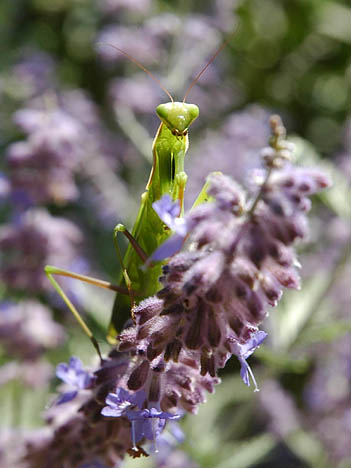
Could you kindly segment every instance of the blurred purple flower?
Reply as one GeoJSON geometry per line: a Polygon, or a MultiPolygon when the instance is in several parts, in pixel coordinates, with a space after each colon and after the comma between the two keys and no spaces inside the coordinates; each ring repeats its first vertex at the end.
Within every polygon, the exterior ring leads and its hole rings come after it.
{"type": "Polygon", "coordinates": [[[23,99],[29,99],[36,95],[41,94],[51,87],[54,76],[55,69],[53,60],[51,56],[41,51],[29,53],[13,67],[11,77],[18,86],[19,90],[19,96],[23,99]]]}
{"type": "Polygon", "coordinates": [[[0,302],[0,343],[9,354],[27,360],[33,360],[38,358],[45,350],[56,347],[63,343],[65,336],[63,328],[53,320],[51,311],[45,305],[33,300],[22,300],[17,304],[10,302],[0,302]]]}
{"type": "Polygon", "coordinates": [[[130,10],[133,14],[137,13],[144,14],[148,13],[152,5],[151,0],[101,0],[98,4],[101,10],[109,14],[120,13],[120,10],[130,10]]]}
{"type": "Polygon", "coordinates": [[[47,112],[29,108],[18,111],[15,115],[15,121],[29,135],[27,141],[17,142],[10,145],[7,150],[7,155],[10,167],[11,188],[14,193],[21,191],[27,193],[34,203],[42,203],[53,201],[59,204],[76,198],[79,193],[73,179],[73,172],[82,156],[81,137],[83,130],[80,124],[62,111],[47,112]]]}
{"type": "Polygon", "coordinates": [[[4,202],[8,198],[10,191],[10,183],[7,177],[1,172],[0,173],[0,203],[4,202]]]}
{"type": "Polygon", "coordinates": [[[14,114],[15,123],[27,134],[27,139],[10,144],[7,149],[7,156],[10,168],[10,182],[14,200],[19,198],[18,194],[26,194],[33,204],[52,202],[61,205],[77,198],[79,192],[75,182],[75,174],[82,169],[91,177],[97,177],[96,168],[98,161],[103,160],[105,170],[116,167],[116,147],[118,143],[115,137],[109,132],[105,128],[94,104],[85,93],[78,89],[58,94],[53,92],[51,98],[53,102],[50,107],[45,107],[40,99],[33,100],[14,114]],[[83,160],[86,164],[82,167],[83,160]]]}
{"type": "Polygon", "coordinates": [[[30,143],[33,150],[37,152],[37,158],[41,158],[42,162],[48,164],[48,158],[72,167],[76,162],[77,156],[80,152],[79,146],[83,129],[81,123],[62,109],[56,108],[51,111],[32,108],[25,108],[16,112],[14,116],[14,121],[25,132],[30,136],[30,143]]]}
{"type": "Polygon", "coordinates": [[[157,87],[157,86],[148,76],[136,74],[125,79],[119,78],[111,81],[109,89],[109,94],[114,102],[114,106],[118,109],[118,106],[125,106],[129,109],[137,113],[152,114],[154,115],[156,106],[158,105],[161,99],[161,92],[157,87]]]}
{"type": "MultiPolygon", "coordinates": [[[[25,358],[22,362],[14,360],[2,365],[0,368],[0,387],[2,387],[11,381],[15,381],[20,382],[21,385],[32,389],[39,390],[48,389],[52,378],[52,369],[51,365],[35,356],[34,359],[29,359],[26,355],[25,358]]],[[[17,352],[17,356],[21,355],[17,352]]]]}
{"type": "Polygon", "coordinates": [[[115,46],[127,53],[140,62],[145,66],[155,63],[160,59],[161,49],[160,42],[157,38],[152,36],[145,28],[139,27],[112,25],[106,27],[100,34],[96,42],[98,47],[98,52],[102,59],[108,63],[119,61],[125,61],[126,57],[120,52],[109,45],[115,46]]]}
{"type": "Polygon", "coordinates": [[[52,216],[44,209],[30,209],[18,217],[15,223],[3,225],[0,229],[0,247],[2,251],[2,265],[0,276],[3,281],[9,288],[32,291],[51,291],[51,287],[45,275],[44,268],[46,264],[59,265],[68,268],[76,258],[78,253],[77,249],[82,239],[82,233],[72,222],[66,219],[52,216]]]}
{"type": "Polygon", "coordinates": [[[57,400],[56,400],[55,404],[58,405],[68,402],[74,399],[77,395],[80,390],[88,388],[92,385],[94,378],[90,374],[90,373],[84,370],[82,363],[79,358],[75,357],[71,357],[68,364],[64,363],[60,363],[56,369],[56,376],[69,386],[68,387],[73,389],[72,390],[68,390],[61,394],[57,400]]]}
{"type": "Polygon", "coordinates": [[[207,131],[203,136],[200,144],[196,147],[188,161],[188,166],[189,182],[187,190],[189,200],[194,200],[202,186],[207,175],[213,171],[220,171],[232,177],[241,184],[244,184],[250,171],[260,165],[260,158],[259,154],[261,149],[265,144],[269,136],[269,132],[266,123],[269,115],[267,111],[260,107],[252,105],[241,111],[230,114],[226,119],[221,127],[213,131],[207,131]]]}
{"type": "Polygon", "coordinates": [[[264,414],[264,418],[269,428],[277,437],[286,439],[291,433],[296,433],[300,425],[298,409],[292,395],[280,385],[278,380],[266,380],[262,386],[259,398],[264,414]]]}
{"type": "MultiPolygon", "coordinates": [[[[307,427],[314,431],[318,435],[331,459],[336,463],[351,457],[350,435],[351,425],[350,392],[351,367],[350,362],[351,337],[345,327],[345,335],[337,337],[336,341],[319,343],[317,347],[311,347],[310,354],[313,360],[313,372],[306,384],[303,394],[305,405],[302,417],[307,427]]],[[[338,286],[334,292],[337,296],[335,300],[336,304],[347,288],[348,300],[339,317],[349,318],[350,290],[350,272],[347,267],[344,272],[345,278],[339,278],[346,281],[338,286]]],[[[334,311],[333,322],[337,318],[334,311]]]]}

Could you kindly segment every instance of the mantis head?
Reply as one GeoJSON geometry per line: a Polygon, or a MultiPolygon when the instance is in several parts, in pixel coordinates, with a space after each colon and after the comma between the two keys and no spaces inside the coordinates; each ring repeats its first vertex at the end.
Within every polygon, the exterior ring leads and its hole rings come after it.
{"type": "Polygon", "coordinates": [[[202,75],[221,51],[228,43],[230,39],[227,39],[217,50],[202,69],[196,76],[188,88],[185,94],[182,102],[174,102],[172,97],[168,90],[164,87],[156,77],[132,56],[123,50],[111,44],[102,42],[98,43],[101,45],[107,45],[117,50],[146,73],[153,79],[168,96],[171,100],[171,102],[159,105],[156,109],[156,113],[160,119],[169,129],[175,136],[186,136],[189,127],[199,114],[199,108],[193,104],[187,104],[185,101],[190,91],[199,80],[202,75]]]}
{"type": "Polygon", "coordinates": [[[182,102],[169,102],[164,104],[160,104],[156,109],[156,112],[161,121],[165,124],[174,135],[179,136],[185,136],[187,133],[189,127],[192,123],[199,115],[199,107],[193,104],[189,104],[182,102]]]}

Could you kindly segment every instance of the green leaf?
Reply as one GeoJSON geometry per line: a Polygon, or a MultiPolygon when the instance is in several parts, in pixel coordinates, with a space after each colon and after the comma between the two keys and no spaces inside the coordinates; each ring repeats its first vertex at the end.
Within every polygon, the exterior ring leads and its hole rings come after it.
{"type": "Polygon", "coordinates": [[[276,328],[274,347],[283,350],[288,350],[297,339],[302,330],[310,319],[315,310],[315,305],[320,302],[320,298],[326,290],[330,282],[329,272],[321,272],[305,282],[301,291],[289,291],[285,296],[283,303],[279,308],[275,318],[274,317],[276,328]]]}
{"type": "Polygon", "coordinates": [[[324,468],[328,468],[329,466],[327,454],[325,452],[322,443],[311,433],[303,430],[299,430],[295,432],[290,434],[285,440],[285,441],[292,452],[296,454],[298,458],[302,459],[306,462],[312,467],[324,468]]]}
{"type": "MultiPolygon", "coordinates": [[[[298,374],[306,372],[309,365],[309,359],[306,357],[301,357],[297,358],[281,350],[277,354],[277,351],[266,346],[262,346],[257,350],[255,352],[255,357],[261,360],[267,366],[273,371],[283,372],[290,372],[298,374]]],[[[258,381],[262,381],[260,375],[256,376],[258,381]]]]}
{"type": "Polygon", "coordinates": [[[248,468],[263,459],[276,445],[276,441],[272,434],[265,433],[259,436],[238,444],[237,443],[233,444],[231,452],[227,458],[216,465],[216,468],[248,468]]]}
{"type": "Polygon", "coordinates": [[[321,342],[331,342],[342,337],[343,336],[348,333],[351,333],[351,321],[335,321],[322,324],[318,324],[310,327],[303,331],[302,335],[298,338],[298,343],[309,344],[321,342]]]}

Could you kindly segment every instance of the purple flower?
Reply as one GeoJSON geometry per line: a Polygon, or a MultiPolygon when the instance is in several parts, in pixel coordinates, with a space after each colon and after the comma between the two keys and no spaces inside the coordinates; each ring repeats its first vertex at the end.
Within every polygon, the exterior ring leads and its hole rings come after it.
{"type": "Polygon", "coordinates": [[[144,409],[140,411],[132,411],[128,412],[127,417],[131,421],[132,427],[132,440],[134,447],[138,441],[139,441],[144,437],[149,440],[155,440],[162,431],[163,430],[167,420],[171,420],[180,419],[180,414],[173,415],[167,412],[159,411],[155,408],[149,409],[144,409]],[[155,418],[157,421],[154,422],[155,418]]]}
{"type": "Polygon", "coordinates": [[[59,346],[64,341],[65,335],[63,328],[58,323],[53,321],[51,312],[45,305],[33,300],[21,300],[18,304],[8,301],[4,302],[0,302],[0,342],[8,354],[27,360],[36,360],[45,350],[59,346]]]}
{"type": "Polygon", "coordinates": [[[107,64],[116,61],[123,61],[127,59],[117,50],[103,44],[118,44],[118,47],[132,56],[137,60],[143,63],[144,67],[152,63],[156,63],[160,58],[161,51],[160,42],[157,37],[154,36],[145,28],[138,27],[114,25],[113,24],[104,28],[99,35],[97,42],[99,55],[107,64]]]}
{"type": "Polygon", "coordinates": [[[259,391],[255,378],[251,369],[249,365],[247,364],[246,359],[253,354],[253,353],[267,337],[267,333],[261,330],[256,330],[244,344],[237,343],[237,352],[234,351],[234,354],[236,354],[241,365],[240,375],[244,383],[248,386],[250,386],[250,375],[255,386],[255,391],[259,391]]]}
{"type": "Polygon", "coordinates": [[[152,4],[150,0],[103,0],[98,4],[102,11],[108,14],[118,13],[122,10],[128,10],[134,13],[145,14],[151,9],[152,4]]]}
{"type": "Polygon", "coordinates": [[[161,98],[161,91],[155,87],[153,83],[147,75],[136,75],[124,79],[120,77],[112,81],[109,89],[109,93],[116,109],[121,106],[125,106],[135,112],[147,114],[153,112],[161,98]]]}
{"type": "Polygon", "coordinates": [[[21,290],[28,290],[31,294],[51,290],[51,286],[44,272],[44,265],[49,264],[69,267],[77,256],[77,250],[82,238],[82,233],[75,224],[67,219],[51,215],[46,209],[33,208],[19,215],[16,219],[16,223],[3,224],[0,228],[0,249],[2,254],[2,262],[0,274],[0,281],[10,288],[21,290]]]}
{"type": "Polygon", "coordinates": [[[104,416],[113,417],[119,417],[123,415],[128,415],[128,413],[132,411],[132,409],[136,407],[141,408],[146,398],[146,393],[142,390],[132,394],[122,388],[118,388],[115,393],[109,393],[106,399],[107,406],[104,407],[101,412],[104,416]]]}
{"type": "Polygon", "coordinates": [[[177,224],[176,219],[180,220],[179,218],[180,212],[180,208],[179,199],[173,202],[171,198],[167,193],[161,199],[153,203],[153,207],[156,212],[162,221],[169,226],[171,230],[177,231],[177,224]]]}
{"type": "Polygon", "coordinates": [[[107,406],[102,409],[101,414],[110,417],[118,417],[125,416],[131,421],[132,429],[132,437],[133,447],[144,437],[150,440],[154,440],[160,433],[163,429],[167,419],[179,419],[181,415],[173,415],[167,412],[159,411],[155,408],[145,409],[141,408],[146,399],[146,393],[142,390],[135,393],[130,393],[122,388],[118,388],[116,393],[109,393],[106,399],[107,406]],[[152,419],[158,419],[157,424],[153,423],[152,419]]]}
{"type": "Polygon", "coordinates": [[[68,364],[64,363],[59,364],[56,369],[56,376],[73,389],[61,394],[56,402],[56,405],[62,404],[72,400],[77,396],[79,390],[87,388],[91,385],[93,381],[93,377],[87,372],[83,368],[82,363],[79,358],[75,357],[71,357],[68,364]]]}
{"type": "Polygon", "coordinates": [[[180,213],[180,206],[179,199],[173,202],[170,196],[166,194],[159,200],[153,203],[153,207],[160,218],[175,234],[165,242],[152,254],[147,263],[151,261],[159,261],[172,256],[180,250],[189,231],[189,224],[185,218],[179,217],[180,213]]]}
{"type": "Polygon", "coordinates": [[[23,99],[28,99],[38,94],[43,95],[45,91],[51,87],[55,71],[55,67],[54,62],[51,56],[41,51],[35,51],[31,53],[26,52],[20,60],[12,69],[12,76],[19,96],[23,99]]]}

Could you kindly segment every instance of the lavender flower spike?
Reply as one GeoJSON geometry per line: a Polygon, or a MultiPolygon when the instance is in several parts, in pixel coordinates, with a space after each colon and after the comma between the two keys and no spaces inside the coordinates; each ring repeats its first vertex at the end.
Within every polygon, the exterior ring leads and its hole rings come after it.
{"type": "Polygon", "coordinates": [[[237,343],[238,350],[237,355],[239,361],[241,365],[240,375],[244,383],[248,386],[250,386],[250,375],[255,387],[255,392],[259,391],[256,380],[252,371],[246,360],[260,345],[265,339],[267,337],[267,333],[261,330],[257,330],[244,344],[237,343]]]}
{"type": "Polygon", "coordinates": [[[91,385],[93,381],[93,377],[87,372],[83,368],[82,363],[79,358],[75,357],[71,357],[68,364],[64,363],[59,364],[56,369],[56,376],[73,389],[68,391],[61,394],[56,402],[56,405],[62,404],[72,400],[77,396],[79,390],[87,388],[91,385]]]}
{"type": "Polygon", "coordinates": [[[173,202],[170,196],[166,194],[159,200],[153,203],[153,207],[160,218],[175,234],[160,246],[151,256],[146,263],[153,261],[159,261],[172,256],[180,250],[187,235],[189,230],[188,224],[185,218],[179,217],[180,213],[180,208],[179,199],[173,202]]]}

